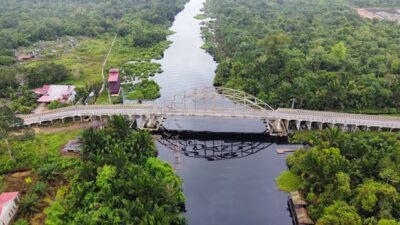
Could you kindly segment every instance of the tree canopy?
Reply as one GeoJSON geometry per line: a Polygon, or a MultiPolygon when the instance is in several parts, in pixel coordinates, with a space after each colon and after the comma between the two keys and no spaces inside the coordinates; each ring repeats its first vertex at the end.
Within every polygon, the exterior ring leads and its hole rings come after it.
{"type": "Polygon", "coordinates": [[[400,206],[399,202],[400,194],[400,135],[396,133],[358,132],[354,133],[344,133],[336,129],[313,132],[300,132],[295,134],[291,141],[296,142],[314,144],[311,149],[298,151],[288,157],[287,161],[290,172],[300,178],[301,182],[300,187],[310,204],[309,209],[310,214],[320,225],[333,224],[378,224],[392,223],[397,224],[396,219],[400,218],[400,206]]]}
{"type": "Polygon", "coordinates": [[[392,22],[365,19],[357,15],[354,5],[360,3],[371,5],[379,3],[395,3],[399,6],[399,1],[318,1],[296,0],[287,1],[263,0],[246,1],[242,0],[208,0],[205,8],[206,14],[213,18],[202,31],[207,43],[204,47],[214,55],[219,63],[214,83],[243,90],[260,98],[274,107],[289,107],[294,100],[295,107],[322,110],[361,110],[376,109],[382,112],[394,111],[400,107],[399,53],[400,27],[392,22]]]}
{"type": "Polygon", "coordinates": [[[84,132],[82,143],[82,161],[71,184],[70,190],[63,200],[53,202],[46,211],[47,215],[46,224],[177,224],[185,224],[186,221],[182,214],[185,199],[182,190],[182,180],[175,175],[173,170],[168,163],[163,162],[156,158],[156,150],[149,134],[143,131],[133,131],[129,128],[127,120],[121,116],[114,116],[107,128],[100,130],[90,129],[84,132]]]}

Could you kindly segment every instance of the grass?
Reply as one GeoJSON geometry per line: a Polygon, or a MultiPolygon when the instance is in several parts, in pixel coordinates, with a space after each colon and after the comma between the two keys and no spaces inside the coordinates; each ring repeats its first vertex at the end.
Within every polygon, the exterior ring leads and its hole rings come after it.
{"type": "Polygon", "coordinates": [[[301,185],[301,178],[289,171],[285,171],[280,174],[280,175],[276,180],[277,185],[279,189],[283,191],[288,192],[294,191],[300,189],[301,185]]]}
{"type": "Polygon", "coordinates": [[[108,91],[109,90],[105,89],[104,90],[99,96],[96,101],[96,104],[110,104],[109,100],[108,91]]]}
{"type": "Polygon", "coordinates": [[[128,62],[138,62],[149,61],[153,59],[161,59],[163,56],[163,52],[169,47],[170,43],[169,41],[163,41],[151,47],[147,48],[140,48],[132,46],[127,38],[122,38],[118,37],[115,43],[112,51],[109,57],[106,66],[106,70],[112,67],[119,68],[126,64],[128,62]]]}
{"type": "Polygon", "coordinates": [[[46,161],[48,157],[61,157],[60,148],[65,145],[69,141],[76,138],[81,134],[81,130],[76,130],[74,131],[69,131],[46,134],[37,134],[32,137],[27,137],[15,139],[11,141],[11,147],[13,155],[15,159],[14,162],[10,160],[8,153],[3,142],[0,143],[0,174],[8,173],[16,170],[37,168],[46,161]]]}
{"type": "Polygon", "coordinates": [[[97,81],[102,80],[101,71],[103,62],[106,55],[109,49],[112,37],[104,36],[103,37],[86,39],[79,43],[78,46],[68,53],[64,54],[57,58],[44,58],[34,61],[27,62],[26,66],[29,67],[35,66],[38,62],[53,62],[64,65],[70,70],[71,74],[70,78],[61,84],[70,84],[79,86],[83,86],[87,83],[93,81],[97,81]]]}

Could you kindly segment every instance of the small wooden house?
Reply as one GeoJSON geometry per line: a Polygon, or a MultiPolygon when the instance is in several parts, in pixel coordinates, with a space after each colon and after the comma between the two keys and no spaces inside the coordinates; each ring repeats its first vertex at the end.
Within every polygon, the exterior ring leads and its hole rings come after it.
{"type": "Polygon", "coordinates": [[[303,196],[302,195],[299,191],[293,191],[295,192],[290,192],[289,203],[290,210],[292,215],[294,224],[297,225],[312,225],[314,224],[313,220],[309,217],[307,209],[306,210],[307,203],[303,196]]]}
{"type": "Polygon", "coordinates": [[[109,76],[108,81],[109,91],[112,96],[118,96],[120,92],[120,86],[119,69],[110,69],[109,72],[109,76]]]}

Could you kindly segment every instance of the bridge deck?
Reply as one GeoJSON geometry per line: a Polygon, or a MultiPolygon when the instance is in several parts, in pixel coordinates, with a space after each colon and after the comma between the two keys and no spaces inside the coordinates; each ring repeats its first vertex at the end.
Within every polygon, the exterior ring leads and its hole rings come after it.
{"type": "Polygon", "coordinates": [[[148,116],[152,115],[157,116],[185,116],[208,117],[241,118],[263,119],[270,120],[281,120],[302,122],[336,124],[394,129],[400,129],[400,117],[393,117],[368,115],[317,111],[280,108],[276,110],[259,110],[243,108],[244,109],[233,109],[221,107],[206,108],[184,107],[177,109],[147,104],[136,105],[101,105],[73,106],[49,111],[36,114],[21,115],[25,125],[40,124],[47,121],[52,121],[71,117],[102,116],[122,115],[131,116],[148,116]]]}

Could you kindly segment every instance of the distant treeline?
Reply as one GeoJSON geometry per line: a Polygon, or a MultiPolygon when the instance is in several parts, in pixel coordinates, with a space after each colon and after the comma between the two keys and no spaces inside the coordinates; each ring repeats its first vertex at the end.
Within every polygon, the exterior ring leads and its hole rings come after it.
{"type": "Polygon", "coordinates": [[[139,20],[144,23],[157,24],[161,25],[170,24],[176,14],[183,8],[183,4],[187,0],[152,0],[148,1],[144,0],[127,0],[113,1],[91,0],[80,1],[76,0],[56,0],[52,1],[40,0],[33,1],[27,0],[9,0],[3,1],[0,11],[0,55],[13,55],[13,49],[22,45],[26,45],[41,40],[52,40],[64,35],[72,35],[95,36],[108,32],[114,32],[118,31],[123,34],[134,33],[136,30],[130,29],[129,24],[139,20]]]}
{"type": "Polygon", "coordinates": [[[400,1],[398,0],[349,0],[347,1],[353,5],[361,7],[396,7],[400,6],[400,1]]]}
{"type": "Polygon", "coordinates": [[[215,84],[241,89],[255,95],[276,107],[290,107],[294,101],[295,108],[348,110],[361,109],[380,109],[381,111],[394,112],[400,107],[400,26],[391,22],[364,19],[358,16],[354,9],[346,1],[266,0],[208,0],[206,6],[206,14],[215,18],[203,32],[207,41],[205,48],[214,55],[219,63],[215,84]]]}

